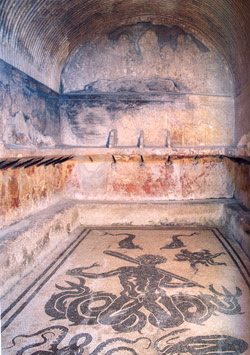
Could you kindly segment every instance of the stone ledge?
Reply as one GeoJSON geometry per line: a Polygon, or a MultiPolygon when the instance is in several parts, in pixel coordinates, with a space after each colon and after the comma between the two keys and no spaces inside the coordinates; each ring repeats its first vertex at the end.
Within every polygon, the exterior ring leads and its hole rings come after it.
{"type": "Polygon", "coordinates": [[[9,145],[0,147],[0,159],[21,159],[46,157],[49,158],[57,158],[65,156],[70,156],[75,157],[75,160],[90,162],[89,156],[93,157],[95,161],[112,161],[112,155],[118,157],[120,161],[126,162],[136,160],[142,155],[149,161],[154,160],[166,161],[169,156],[174,159],[187,157],[191,158],[196,157],[218,157],[223,156],[236,158],[239,154],[242,158],[246,156],[246,152],[243,148],[238,151],[236,146],[184,146],[171,146],[167,147],[159,146],[145,146],[141,147],[131,146],[116,146],[112,147],[100,146],[70,146],[65,145],[50,147],[27,147],[15,145],[9,145]]]}
{"type": "Polygon", "coordinates": [[[224,207],[223,223],[226,230],[229,234],[233,236],[233,237],[241,247],[250,260],[250,211],[238,204],[226,204],[224,207]]]}
{"type": "Polygon", "coordinates": [[[115,201],[110,202],[102,201],[90,201],[83,203],[78,203],[79,219],[81,224],[85,226],[100,225],[102,226],[107,225],[184,225],[220,225],[222,221],[223,207],[228,200],[226,199],[217,199],[213,200],[203,200],[181,201],[144,201],[139,203],[135,202],[115,201]]]}
{"type": "Polygon", "coordinates": [[[56,204],[42,211],[30,216],[19,222],[4,228],[0,232],[0,248],[1,252],[0,265],[1,273],[0,278],[2,294],[6,293],[12,286],[40,262],[44,258],[56,248],[60,248],[60,244],[65,241],[65,238],[70,238],[70,232],[82,225],[87,227],[92,226],[131,225],[135,226],[146,225],[144,226],[163,225],[221,225],[223,221],[223,216],[224,206],[229,203],[233,207],[236,201],[232,199],[217,199],[213,200],[171,201],[170,202],[156,201],[147,201],[139,203],[134,202],[106,201],[63,200],[56,204]]]}
{"type": "Polygon", "coordinates": [[[69,232],[79,225],[78,212],[75,204],[71,201],[62,201],[40,212],[28,217],[17,223],[4,228],[0,232],[0,249],[1,253],[0,260],[0,277],[1,293],[3,294],[36,265],[49,253],[58,246],[61,239],[67,237],[69,232]]]}

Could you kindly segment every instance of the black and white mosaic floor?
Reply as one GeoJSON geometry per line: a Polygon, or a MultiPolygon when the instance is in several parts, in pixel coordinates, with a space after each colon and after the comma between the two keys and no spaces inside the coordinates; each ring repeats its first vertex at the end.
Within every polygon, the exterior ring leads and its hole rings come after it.
{"type": "Polygon", "coordinates": [[[51,259],[49,264],[44,266],[12,301],[4,299],[2,306],[2,354],[89,354],[93,355],[134,354],[144,355],[159,354],[183,355],[210,354],[250,354],[250,280],[247,261],[237,248],[216,228],[199,227],[195,228],[165,227],[143,228],[128,227],[124,228],[92,228],[83,230],[62,252],[51,259]]]}

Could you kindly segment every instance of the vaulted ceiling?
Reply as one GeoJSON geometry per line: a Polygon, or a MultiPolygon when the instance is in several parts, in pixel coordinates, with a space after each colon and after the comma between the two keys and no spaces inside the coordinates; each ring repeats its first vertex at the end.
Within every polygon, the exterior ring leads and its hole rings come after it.
{"type": "Polygon", "coordinates": [[[60,74],[67,57],[74,48],[84,40],[97,36],[101,33],[107,33],[122,25],[135,23],[139,21],[150,21],[157,24],[177,23],[198,33],[209,41],[222,53],[229,65],[235,78],[236,93],[247,84],[250,77],[250,0],[244,0],[102,0],[0,0],[0,58],[11,64],[55,90],[59,91],[60,74]]]}

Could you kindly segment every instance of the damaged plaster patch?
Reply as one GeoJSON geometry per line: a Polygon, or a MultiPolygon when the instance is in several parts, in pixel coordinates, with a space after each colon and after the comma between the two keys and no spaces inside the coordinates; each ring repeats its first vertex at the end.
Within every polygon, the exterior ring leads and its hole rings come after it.
{"type": "Polygon", "coordinates": [[[77,165],[77,170],[81,187],[81,191],[95,191],[95,195],[101,194],[99,195],[102,196],[105,192],[106,188],[107,172],[108,167],[107,164],[103,163],[96,163],[86,164],[82,163],[77,165]]]}
{"type": "Polygon", "coordinates": [[[178,44],[178,37],[183,36],[185,41],[188,39],[192,41],[197,47],[200,51],[205,53],[210,51],[200,40],[196,39],[193,35],[186,32],[181,28],[177,26],[170,27],[162,25],[155,25],[150,22],[143,22],[133,25],[128,25],[122,26],[109,33],[108,37],[111,42],[116,43],[118,42],[121,36],[126,36],[131,44],[131,52],[141,56],[141,51],[139,43],[140,39],[145,35],[147,31],[152,31],[156,34],[159,47],[162,48],[165,46],[170,46],[173,51],[176,51],[178,44]]]}
{"type": "Polygon", "coordinates": [[[142,92],[140,93],[149,92],[179,92],[180,90],[179,84],[173,80],[166,78],[156,78],[148,79],[142,80],[144,79],[124,78],[118,78],[120,79],[113,80],[103,79],[97,80],[84,86],[82,93],[97,92],[95,93],[102,92],[115,92],[119,93],[128,92],[142,92]]]}
{"type": "Polygon", "coordinates": [[[5,130],[3,135],[3,139],[5,142],[12,143],[19,145],[31,146],[37,144],[43,144],[49,146],[55,146],[55,140],[50,136],[43,135],[41,132],[34,127],[30,119],[26,119],[28,118],[23,113],[19,111],[15,115],[10,117],[7,122],[5,130]]]}
{"type": "Polygon", "coordinates": [[[92,146],[105,146],[108,138],[110,126],[110,119],[108,111],[98,103],[94,103],[96,107],[89,107],[88,103],[83,100],[75,102],[67,100],[62,104],[61,109],[61,129],[62,141],[64,144],[92,146]]]}

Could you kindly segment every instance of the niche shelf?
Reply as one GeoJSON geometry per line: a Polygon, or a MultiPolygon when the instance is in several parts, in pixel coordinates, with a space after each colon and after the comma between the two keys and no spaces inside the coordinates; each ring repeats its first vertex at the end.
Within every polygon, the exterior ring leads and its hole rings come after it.
{"type": "Polygon", "coordinates": [[[174,160],[188,159],[192,159],[197,163],[200,158],[210,160],[228,158],[234,160],[241,160],[246,163],[250,163],[250,159],[247,150],[242,148],[241,150],[234,146],[207,146],[193,147],[189,146],[173,147],[118,147],[118,146],[110,148],[106,147],[90,147],[68,146],[42,147],[37,147],[9,146],[7,145],[0,150],[0,169],[5,169],[10,168],[14,169],[23,167],[26,168],[35,165],[35,166],[60,164],[66,161],[71,160],[88,163],[100,162],[115,163],[126,163],[130,162],[137,163],[152,163],[159,162],[169,164],[174,160]]]}

